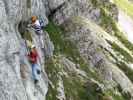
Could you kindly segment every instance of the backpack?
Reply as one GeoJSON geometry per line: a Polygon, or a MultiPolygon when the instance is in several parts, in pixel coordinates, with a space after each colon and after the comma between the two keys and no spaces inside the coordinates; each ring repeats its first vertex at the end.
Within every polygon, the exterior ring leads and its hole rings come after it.
{"type": "Polygon", "coordinates": [[[41,17],[39,17],[39,21],[41,28],[44,28],[45,26],[45,22],[43,18],[41,17]]]}

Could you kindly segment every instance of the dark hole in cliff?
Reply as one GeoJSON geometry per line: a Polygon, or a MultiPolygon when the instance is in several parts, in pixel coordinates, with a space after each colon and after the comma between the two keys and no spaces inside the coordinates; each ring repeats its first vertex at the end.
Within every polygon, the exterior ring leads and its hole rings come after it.
{"type": "Polygon", "coordinates": [[[62,9],[66,3],[65,2],[61,4],[61,5],[54,9],[50,10],[51,13],[50,13],[48,17],[51,17],[49,18],[53,17],[54,14],[58,11],[62,9]]]}
{"type": "Polygon", "coordinates": [[[31,0],[27,0],[27,8],[31,8],[31,0]]]}
{"type": "Polygon", "coordinates": [[[27,40],[32,41],[32,37],[30,32],[29,32],[27,28],[28,22],[26,21],[20,21],[20,22],[18,26],[18,30],[22,38],[27,40]]]}

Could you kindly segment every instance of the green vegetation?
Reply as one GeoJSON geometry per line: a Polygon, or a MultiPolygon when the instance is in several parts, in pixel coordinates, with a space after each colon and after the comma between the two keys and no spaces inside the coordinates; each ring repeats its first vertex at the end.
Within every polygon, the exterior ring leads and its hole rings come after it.
{"type": "Polygon", "coordinates": [[[76,64],[81,64],[79,65],[83,68],[81,69],[87,70],[86,67],[87,66],[88,66],[84,61],[80,55],[78,50],[76,46],[69,40],[65,39],[64,34],[64,30],[62,30],[59,26],[55,25],[51,20],[48,25],[45,29],[49,34],[51,39],[52,39],[53,42],[55,47],[55,52],[54,50],[55,55],[62,54],[64,55],[71,60],[76,64]]]}
{"type": "Polygon", "coordinates": [[[70,57],[72,57],[70,58],[76,62],[78,62],[77,58],[80,58],[80,55],[77,48],[70,40],[66,40],[64,36],[64,32],[60,27],[56,25],[55,25],[51,20],[45,29],[49,34],[51,39],[52,39],[53,42],[55,47],[55,52],[53,53],[57,54],[60,53],[61,54],[65,54],[65,56],[69,58],[70,57]]]}
{"type": "MultiPolygon", "coordinates": [[[[103,5],[99,5],[99,7],[101,10],[101,21],[100,25],[105,29],[103,30],[109,31],[107,30],[111,28],[112,32],[113,30],[114,36],[116,36],[120,42],[132,52],[133,52],[133,44],[130,42],[128,40],[123,34],[123,33],[118,30],[120,29],[118,29],[116,24],[114,20],[107,12],[108,10],[108,13],[110,8],[111,10],[111,8],[104,5],[103,7],[103,5]]],[[[115,51],[124,57],[123,60],[127,62],[133,62],[133,59],[131,55],[126,51],[121,48],[120,47],[120,46],[115,43],[110,43],[112,47],[114,50],[115,51]]],[[[115,2],[119,3],[119,7],[120,5],[123,9],[127,10],[128,7],[129,12],[128,12],[132,17],[133,13],[133,5],[126,0],[115,0],[115,2]]],[[[133,72],[125,63],[121,62],[118,61],[118,64],[117,64],[120,69],[124,71],[122,72],[126,72],[125,73],[129,78],[132,82],[133,80],[132,75],[133,77],[133,72]]],[[[96,1],[98,0],[95,0],[92,2],[96,1]]],[[[112,56],[113,58],[113,55],[112,56]]]]}
{"type": "MultiPolygon", "coordinates": [[[[108,92],[107,90],[105,94],[107,97],[112,96],[113,100],[127,100],[123,95],[119,94],[119,95],[115,93],[113,89],[113,92],[112,90],[108,90],[108,92]]],[[[115,90],[116,91],[118,91],[118,89],[115,90]]]]}
{"type": "Polygon", "coordinates": [[[119,8],[120,8],[130,16],[133,18],[133,5],[130,1],[126,0],[114,0],[114,1],[117,5],[119,8]]]}
{"type": "Polygon", "coordinates": [[[123,43],[124,46],[128,48],[132,53],[133,51],[133,44],[130,42],[129,42],[127,38],[123,37],[123,33],[119,31],[118,30],[115,34],[119,40],[123,43]]]}
{"type": "MultiPolygon", "coordinates": [[[[133,71],[130,67],[125,64],[125,62],[122,62],[125,61],[131,63],[129,62],[133,62],[133,58],[129,55],[131,54],[129,54],[118,46],[117,44],[113,43],[112,43],[108,41],[108,43],[112,45],[112,49],[113,48],[115,52],[119,53],[119,54],[118,56],[114,56],[111,52],[108,52],[112,58],[114,58],[117,63],[115,63],[116,65],[117,66],[122,70],[129,79],[133,82],[133,76],[132,78],[133,74],[133,71]],[[123,60],[124,61],[119,61],[119,56],[120,55],[124,56],[123,60]]],[[[127,98],[129,97],[124,95],[126,94],[123,94],[123,97],[127,98]]],[[[122,92],[122,90],[120,89],[121,94],[122,92]]],[[[128,100],[130,99],[125,99],[128,100]]]]}
{"type": "MultiPolygon", "coordinates": [[[[90,71],[88,64],[85,63],[85,62],[80,55],[78,50],[74,43],[69,40],[65,38],[65,31],[59,26],[53,23],[54,22],[50,20],[50,21],[46,28],[45,29],[49,34],[52,41],[53,41],[55,48],[54,55],[57,55],[57,57],[54,57],[50,60],[46,62],[46,70],[49,78],[52,82],[54,86],[53,88],[51,85],[47,96],[47,100],[57,100],[57,84],[59,79],[58,77],[58,73],[63,71],[69,74],[69,75],[67,78],[65,75],[61,75],[61,78],[62,76],[64,86],[66,98],[68,100],[100,100],[98,99],[102,100],[104,99],[100,99],[104,96],[106,97],[111,96],[115,100],[126,100],[123,95],[118,95],[114,93],[114,90],[110,90],[105,92],[106,93],[98,92],[95,90],[97,89],[94,83],[86,83],[88,82],[84,80],[88,80],[89,82],[89,78],[92,78],[102,83],[102,79],[98,77],[100,76],[98,74],[95,70],[94,72],[90,71]],[[74,73],[68,72],[70,71],[65,70],[64,66],[61,65],[58,58],[58,55],[62,55],[64,56],[76,64],[79,64],[80,68],[81,69],[85,71],[87,73],[88,79],[82,80],[82,78],[80,78],[74,73]]],[[[120,32],[114,20],[108,13],[108,11],[112,9],[110,5],[108,6],[105,5],[101,6],[102,5],[99,6],[98,0],[92,0],[92,3],[101,9],[101,22],[100,24],[107,32],[110,27],[113,30],[114,34],[127,48],[132,51],[133,49],[133,45],[124,37],[123,33],[120,32]]],[[[132,57],[129,53],[118,46],[117,44],[113,43],[111,44],[112,48],[121,55],[124,56],[123,60],[127,62],[133,62],[133,58],[132,57]]],[[[119,62],[121,63],[117,63],[118,67],[123,70],[128,77],[133,81],[133,77],[132,79],[133,74],[132,69],[131,71],[129,67],[127,67],[125,63],[119,62]]]]}
{"type": "Polygon", "coordinates": [[[100,22],[101,26],[105,29],[103,30],[107,30],[109,28],[107,27],[111,28],[116,31],[117,30],[117,26],[116,26],[115,22],[112,17],[108,15],[104,8],[100,8],[101,10],[101,24],[100,22]]]}
{"type": "MultiPolygon", "coordinates": [[[[119,7],[127,13],[127,14],[133,18],[133,4],[127,0],[114,0],[115,2],[118,6],[119,7]]],[[[133,51],[133,44],[128,41],[128,40],[123,37],[122,36],[123,32],[122,34],[118,29],[113,31],[117,33],[117,36],[120,40],[129,50],[133,51]]]]}
{"type": "Polygon", "coordinates": [[[121,55],[125,58],[122,59],[123,61],[119,61],[118,59],[120,58],[117,58],[112,55],[111,56],[117,61],[116,65],[127,75],[129,79],[133,82],[133,76],[132,78],[133,74],[133,70],[130,68],[123,62],[124,61],[126,62],[131,63],[133,62],[133,59],[131,55],[121,48],[115,43],[108,42],[112,45],[112,49],[113,48],[115,52],[119,53],[118,57],[120,55],[121,55]]]}
{"type": "Polygon", "coordinates": [[[99,7],[99,2],[96,0],[91,0],[91,2],[95,7],[99,7]]]}
{"type": "MultiPolygon", "coordinates": [[[[102,83],[102,79],[100,77],[99,79],[100,75],[101,74],[97,75],[99,74],[95,71],[94,72],[90,71],[89,67],[88,66],[80,56],[78,51],[76,47],[74,46],[71,41],[67,40],[65,40],[63,31],[60,27],[56,25],[51,21],[47,27],[46,29],[50,36],[50,37],[54,43],[55,47],[55,55],[57,55],[58,56],[54,56],[51,60],[47,61],[46,65],[46,69],[49,79],[51,80],[55,87],[54,88],[51,86],[47,95],[47,100],[57,100],[56,95],[57,97],[57,84],[59,79],[58,78],[58,73],[63,71],[69,74],[69,77],[67,77],[64,75],[60,76],[62,77],[65,91],[66,99],[68,100],[72,99],[73,100],[103,100],[102,97],[104,96],[109,97],[107,96],[111,96],[115,99],[113,100],[125,100],[122,96],[116,95],[112,92],[102,93],[103,92],[98,92],[96,91],[97,87],[97,85],[89,82],[89,78],[92,78],[102,83]],[[58,55],[59,55],[62,54],[66,56],[68,58],[72,57],[71,58],[70,60],[74,62],[75,64],[79,64],[81,69],[85,71],[88,77],[88,79],[81,80],[83,78],[79,78],[75,73],[72,73],[68,71],[64,68],[63,68],[64,66],[60,63],[58,55]],[[66,43],[71,44],[73,45],[67,45],[68,44],[66,43]],[[88,83],[87,81],[88,80],[88,83]]],[[[126,52],[122,53],[125,54],[125,53],[126,52]]]]}
{"type": "MultiPolygon", "coordinates": [[[[95,73],[97,72],[91,72],[88,66],[84,61],[80,55],[76,46],[70,41],[65,39],[64,34],[64,30],[62,30],[59,26],[55,25],[51,20],[49,24],[45,29],[49,34],[54,44],[55,48],[54,56],[55,55],[60,55],[60,54],[64,55],[76,64],[79,64],[82,71],[83,69],[87,73],[89,79],[90,77],[100,81],[102,79],[100,79],[98,74],[95,73]]],[[[80,78],[73,74],[68,71],[67,73],[69,73],[69,77],[61,76],[63,77],[65,92],[67,99],[67,100],[71,100],[69,99],[72,98],[78,100],[82,100],[80,99],[87,100],[97,100],[95,96],[98,95],[94,92],[93,88],[89,94],[89,89],[84,88],[84,86],[85,82],[82,82],[80,79],[80,78]],[[91,92],[93,91],[94,93],[91,92]]],[[[59,71],[60,73],[63,69],[64,71],[63,66],[60,66],[59,60],[57,56],[52,59],[53,60],[47,61],[46,66],[46,70],[50,79],[55,86],[55,88],[54,90],[51,86],[50,89],[50,90],[47,96],[47,100],[56,100],[57,91],[55,91],[57,87],[58,78],[57,76],[59,71]]]]}
{"type": "Polygon", "coordinates": [[[127,66],[124,62],[118,62],[117,65],[122,71],[123,69],[123,72],[127,75],[129,79],[133,82],[133,76],[132,78],[133,74],[133,70],[127,66]]]}
{"type": "MultiPolygon", "coordinates": [[[[78,49],[74,46],[72,42],[68,40],[65,40],[64,36],[63,31],[60,27],[56,25],[51,21],[50,21],[48,26],[44,29],[49,33],[51,39],[52,39],[53,42],[55,47],[55,55],[62,54],[74,61],[76,63],[80,62],[78,61],[80,60],[82,66],[86,65],[83,62],[82,64],[83,60],[79,59],[76,59],[78,58],[76,57],[81,58],[78,52],[78,49]]],[[[73,89],[79,89],[76,87],[81,87],[82,91],[83,92],[85,93],[86,92],[81,85],[80,82],[77,81],[77,79],[73,81],[71,81],[71,77],[68,81],[66,77],[62,78],[65,79],[62,81],[66,81],[64,83],[65,89],[65,93],[67,97],[68,98],[71,96],[74,96],[72,97],[77,96],[79,96],[77,94],[75,95],[73,93],[75,92],[77,92],[78,94],[79,91],[73,89]],[[71,95],[68,93],[72,93],[71,95]]],[[[57,76],[56,76],[58,72],[62,70],[63,69],[59,69],[59,66],[56,66],[55,62],[51,61],[50,62],[46,64],[46,65],[50,66],[46,68],[48,74],[50,78],[51,81],[52,79],[52,83],[55,85],[57,84],[57,80],[58,80],[57,76]]],[[[56,97],[57,93],[52,89],[49,91],[47,98],[47,100],[56,100],[56,97]],[[50,92],[55,95],[52,95],[52,97],[50,92]],[[51,91],[51,90],[52,90],[54,91],[51,91]]],[[[86,95],[84,94],[84,96],[88,96],[86,95]]],[[[78,99],[76,100],[80,100],[82,99],[78,99]]],[[[57,58],[53,58],[56,59],[57,61],[57,58]]],[[[59,63],[58,60],[57,62],[59,63]]],[[[76,97],[78,98],[80,97],[76,97]]],[[[70,99],[68,99],[66,99],[68,100],[70,99]]]]}
{"type": "Polygon", "coordinates": [[[52,39],[53,42],[55,47],[55,55],[62,54],[64,55],[69,59],[76,64],[79,64],[81,69],[85,71],[88,75],[88,76],[92,76],[90,77],[94,76],[92,77],[95,78],[95,79],[100,81],[101,79],[100,80],[97,74],[94,74],[98,72],[91,72],[89,68],[87,63],[85,63],[84,59],[81,58],[83,57],[81,57],[77,48],[70,40],[66,40],[64,36],[64,30],[61,29],[60,26],[55,25],[51,20],[48,25],[45,29],[49,34],[51,39],[52,39]]]}
{"type": "Polygon", "coordinates": [[[101,8],[101,21],[102,19],[101,25],[105,30],[109,28],[107,27],[112,28],[112,32],[113,31],[115,36],[117,37],[119,41],[121,41],[124,45],[126,47],[130,50],[133,51],[133,44],[130,42],[128,40],[123,34],[123,33],[118,30],[120,29],[118,29],[116,24],[114,20],[113,21],[112,17],[107,14],[103,8],[101,8]]]}
{"type": "Polygon", "coordinates": [[[49,86],[49,90],[46,97],[47,97],[47,100],[58,100],[56,97],[57,92],[55,88],[54,90],[51,86],[49,86]]]}
{"type": "Polygon", "coordinates": [[[68,100],[72,99],[73,100],[99,100],[99,95],[102,95],[101,91],[100,93],[96,91],[97,87],[96,84],[92,83],[88,83],[85,81],[90,81],[85,78],[86,79],[79,78],[76,73],[71,72],[65,69],[63,65],[61,64],[60,60],[61,58],[57,56],[54,56],[54,57],[46,62],[46,71],[50,80],[51,80],[54,86],[54,88],[51,86],[50,85],[49,91],[47,95],[47,100],[59,100],[55,97],[57,97],[57,91],[58,83],[57,85],[59,78],[58,79],[59,72],[67,72],[69,76],[66,77],[66,76],[62,74],[61,76],[63,80],[65,95],[66,95],[66,99],[68,100]]]}
{"type": "MultiPolygon", "coordinates": [[[[131,50],[132,53],[133,49],[133,44],[131,43],[122,35],[124,33],[122,33],[118,30],[116,25],[112,18],[111,17],[106,15],[104,11],[103,16],[103,21],[106,20],[107,20],[107,22],[105,21],[106,22],[105,26],[109,24],[110,22],[109,21],[113,22],[112,23],[111,26],[112,24],[112,28],[115,33],[115,37],[116,35],[117,37],[125,46],[126,47],[130,50],[131,50]],[[109,19],[111,20],[108,20],[109,19]]],[[[115,43],[110,43],[115,52],[116,52],[123,56],[124,57],[123,60],[127,62],[133,62],[133,59],[131,55],[126,51],[121,48],[120,47],[120,46],[115,43]]],[[[132,75],[133,77],[133,72],[125,63],[117,61],[117,66],[128,76],[131,81],[133,81],[132,75]]],[[[114,58],[113,55],[112,57],[114,58]]],[[[116,57],[115,59],[117,60],[116,57]]]]}
{"type": "Polygon", "coordinates": [[[78,77],[74,76],[70,76],[69,78],[64,77],[63,79],[65,88],[65,93],[67,98],[65,99],[70,100],[70,99],[75,100],[98,100],[99,98],[99,94],[100,93],[96,92],[96,89],[94,85],[93,87],[94,84],[89,87],[90,86],[85,86],[85,83],[81,81],[78,77]]]}
{"type": "Polygon", "coordinates": [[[124,57],[123,60],[127,62],[133,62],[133,57],[127,52],[121,48],[115,43],[113,43],[111,44],[113,49],[114,49],[114,51],[118,53],[124,57]]]}
{"type": "Polygon", "coordinates": [[[45,67],[46,71],[46,72],[50,80],[51,80],[55,87],[53,88],[50,84],[49,90],[47,96],[47,100],[57,100],[56,97],[57,93],[57,89],[56,91],[57,87],[58,78],[57,74],[60,70],[58,66],[56,66],[56,61],[55,63],[54,59],[48,59],[46,62],[46,69],[45,67]]]}
{"type": "Polygon", "coordinates": [[[125,99],[123,100],[130,100],[131,99],[131,95],[127,92],[123,92],[123,91],[120,85],[117,86],[117,87],[120,93],[121,91],[122,95],[125,99]]]}
{"type": "Polygon", "coordinates": [[[58,79],[57,74],[60,70],[58,66],[57,67],[57,62],[53,60],[55,59],[49,59],[45,62],[47,63],[45,64],[50,66],[46,66],[46,70],[48,74],[49,76],[50,74],[49,78],[50,76],[50,80],[52,80],[53,84],[58,84],[56,83],[58,79]],[[51,78],[51,76],[52,76],[52,77],[51,78]]]}
{"type": "MultiPolygon", "coordinates": [[[[101,10],[101,23],[100,24],[104,29],[105,30],[108,32],[109,31],[111,33],[113,33],[108,30],[112,30],[114,34],[114,36],[116,36],[121,43],[122,41],[122,44],[126,47],[132,52],[133,50],[133,44],[130,42],[128,40],[118,28],[115,21],[112,17],[113,16],[111,16],[108,14],[112,8],[113,7],[110,7],[114,5],[99,4],[98,0],[93,0],[95,1],[91,0],[94,2],[92,2],[95,7],[96,4],[98,8],[99,7],[101,10]]],[[[126,0],[114,0],[118,2],[119,2],[124,1],[126,0]]],[[[132,12],[133,15],[133,10],[130,12],[132,12]]],[[[123,4],[123,5],[125,4],[122,2],[123,4]]],[[[132,5],[133,6],[131,3],[130,6],[132,5]]],[[[133,7],[131,7],[132,9],[133,9],[133,7]]],[[[127,0],[126,2],[128,2],[127,0]]],[[[127,5],[125,2],[126,5],[125,6],[127,5]]]]}
{"type": "Polygon", "coordinates": [[[112,9],[114,5],[110,4],[112,3],[107,3],[107,4],[103,1],[104,2],[97,0],[91,0],[91,1],[95,8],[96,5],[98,9],[99,8],[101,12],[101,21],[100,25],[105,29],[103,30],[109,31],[106,29],[110,28],[115,31],[118,30],[114,20],[112,17],[112,16],[109,15],[109,14],[112,9]],[[100,3],[101,2],[103,3],[100,3]]]}

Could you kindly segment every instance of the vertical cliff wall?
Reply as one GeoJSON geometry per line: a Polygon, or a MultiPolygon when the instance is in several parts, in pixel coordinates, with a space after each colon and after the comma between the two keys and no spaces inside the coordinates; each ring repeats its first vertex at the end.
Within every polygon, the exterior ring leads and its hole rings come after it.
{"type": "MultiPolygon", "coordinates": [[[[22,50],[28,49],[22,45],[23,41],[19,31],[18,32],[18,26],[20,22],[26,21],[30,19],[31,15],[35,15],[40,16],[45,20],[45,24],[49,23],[48,22],[48,21],[45,14],[45,8],[44,4],[45,2],[41,0],[36,1],[36,0],[10,0],[1,0],[0,3],[0,24],[1,22],[0,29],[0,42],[1,40],[0,45],[1,45],[0,50],[0,61],[1,65],[0,70],[0,89],[1,87],[0,94],[0,100],[44,100],[46,94],[48,90],[48,78],[45,72],[44,67],[44,58],[45,55],[49,56],[51,56],[53,51],[53,46],[51,42],[47,33],[45,32],[43,40],[45,40],[45,45],[44,43],[45,48],[41,49],[40,44],[38,41],[38,37],[34,32],[34,30],[30,29],[31,28],[27,29],[30,33],[32,37],[33,41],[36,46],[39,53],[41,57],[41,62],[39,63],[41,67],[42,71],[41,75],[40,76],[40,80],[38,86],[35,86],[32,77],[31,70],[31,66],[26,57],[23,60],[26,62],[25,69],[20,66],[20,59],[22,59],[20,55],[25,51],[22,50]],[[23,68],[23,72],[26,75],[24,79],[21,76],[21,72],[23,68]],[[45,52],[44,56],[44,50],[48,52],[45,52]]],[[[19,28],[22,28],[21,25],[19,28]]]]}

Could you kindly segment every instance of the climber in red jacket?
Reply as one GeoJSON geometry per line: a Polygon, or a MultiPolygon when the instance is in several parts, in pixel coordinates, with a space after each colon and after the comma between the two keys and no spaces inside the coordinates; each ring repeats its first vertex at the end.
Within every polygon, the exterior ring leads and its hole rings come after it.
{"type": "Polygon", "coordinates": [[[30,53],[29,52],[28,57],[31,63],[32,67],[32,73],[35,85],[37,82],[38,84],[39,78],[38,79],[40,72],[40,68],[38,64],[39,56],[36,49],[34,45],[32,45],[30,53]]]}

